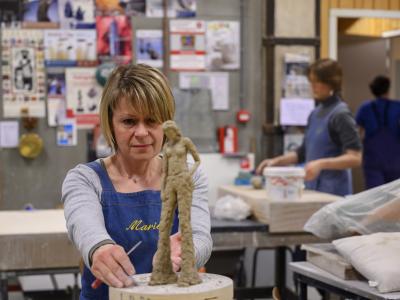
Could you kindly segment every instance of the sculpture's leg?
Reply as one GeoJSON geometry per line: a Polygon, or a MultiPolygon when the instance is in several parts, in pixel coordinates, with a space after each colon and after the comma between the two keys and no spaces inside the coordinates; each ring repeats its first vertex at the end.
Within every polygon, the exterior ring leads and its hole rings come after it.
{"type": "Polygon", "coordinates": [[[187,286],[196,284],[201,283],[201,280],[195,266],[195,258],[193,241],[190,214],[191,210],[192,198],[192,193],[193,189],[191,184],[184,183],[180,187],[177,193],[178,207],[180,224],[180,228],[182,237],[182,258],[181,273],[178,280],[178,286],[187,286]]]}
{"type": "Polygon", "coordinates": [[[164,192],[166,199],[163,199],[161,217],[160,221],[159,232],[158,249],[155,255],[155,261],[149,285],[157,285],[173,283],[177,282],[177,276],[174,272],[172,266],[171,258],[170,241],[170,235],[173,222],[174,213],[176,208],[176,195],[175,191],[170,188],[166,188],[165,192],[164,192]]]}

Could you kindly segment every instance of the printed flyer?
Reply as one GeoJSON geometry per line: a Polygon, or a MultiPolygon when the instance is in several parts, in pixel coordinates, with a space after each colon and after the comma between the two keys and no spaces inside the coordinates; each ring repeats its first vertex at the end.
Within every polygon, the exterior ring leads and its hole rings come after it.
{"type": "Polygon", "coordinates": [[[160,69],[163,65],[163,49],[162,30],[136,30],[136,59],[137,63],[143,63],[160,69]]]}
{"type": "Polygon", "coordinates": [[[206,63],[205,54],[205,22],[200,20],[170,20],[170,66],[171,70],[178,71],[182,70],[191,71],[201,71],[205,70],[206,63]]]}
{"type": "Polygon", "coordinates": [[[102,90],[95,77],[96,68],[66,68],[66,95],[67,109],[72,110],[74,117],[76,117],[78,128],[92,128],[99,123],[99,118],[98,113],[102,90]]]}
{"type": "Polygon", "coordinates": [[[87,63],[95,64],[97,59],[96,44],[96,31],[91,29],[78,29],[76,30],[45,30],[44,33],[45,55],[45,62],[47,66],[74,66],[87,63]]]}
{"type": "Polygon", "coordinates": [[[239,22],[235,21],[214,21],[210,22],[207,22],[207,69],[212,70],[230,70],[239,69],[240,65],[240,37],[239,22]]]}

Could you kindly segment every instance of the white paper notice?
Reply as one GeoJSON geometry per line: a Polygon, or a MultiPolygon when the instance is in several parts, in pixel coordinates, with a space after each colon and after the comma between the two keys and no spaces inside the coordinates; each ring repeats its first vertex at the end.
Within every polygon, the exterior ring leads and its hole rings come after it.
{"type": "Polygon", "coordinates": [[[176,71],[200,71],[205,70],[206,63],[205,54],[205,22],[200,20],[190,21],[192,20],[170,20],[170,69],[176,71]]]}
{"type": "Polygon", "coordinates": [[[300,98],[302,99],[290,98],[282,98],[280,104],[280,124],[290,126],[303,126],[307,125],[308,118],[311,112],[314,108],[315,104],[313,99],[308,99],[300,98]]]}
{"type": "Polygon", "coordinates": [[[5,148],[14,148],[18,146],[19,142],[19,125],[17,121],[3,121],[1,122],[0,123],[0,147],[5,148]]]}
{"type": "Polygon", "coordinates": [[[213,110],[229,110],[229,74],[225,72],[199,72],[187,73],[181,72],[179,79],[179,88],[193,88],[210,89],[211,93],[213,106],[213,110]]]}

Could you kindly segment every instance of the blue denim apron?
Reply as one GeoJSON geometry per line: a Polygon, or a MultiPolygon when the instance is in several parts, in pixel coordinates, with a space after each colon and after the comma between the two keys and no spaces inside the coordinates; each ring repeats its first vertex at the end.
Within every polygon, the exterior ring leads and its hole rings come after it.
{"type": "MultiPolygon", "coordinates": [[[[157,248],[158,234],[159,236],[158,226],[160,221],[161,205],[160,191],[148,190],[132,193],[120,193],[116,191],[104,167],[96,161],[86,164],[97,173],[100,179],[102,188],[101,203],[107,232],[116,243],[124,248],[126,252],[138,242],[142,241],[139,247],[130,255],[130,259],[135,268],[137,274],[147,273],[152,272],[152,260],[157,248]]],[[[80,296],[80,300],[107,300],[109,297],[107,284],[102,284],[98,289],[92,289],[91,285],[95,279],[90,270],[85,266],[82,278],[82,290],[80,296]]],[[[176,211],[172,230],[172,234],[176,233],[178,229],[178,220],[176,211]]]]}
{"type": "MultiPolygon", "coordinates": [[[[319,116],[322,105],[319,105],[312,113],[309,120],[309,124],[305,135],[306,163],[318,159],[332,157],[336,157],[343,154],[341,146],[336,144],[330,137],[328,125],[331,117],[338,111],[346,107],[345,103],[339,101],[325,116],[319,116]]],[[[305,184],[306,188],[309,189],[333,194],[342,196],[347,195],[352,193],[351,171],[347,169],[348,170],[322,170],[317,178],[311,181],[307,181],[305,184]]]]}
{"type": "Polygon", "coordinates": [[[400,178],[400,137],[391,131],[388,125],[388,112],[390,109],[390,101],[384,101],[383,117],[378,111],[377,102],[372,102],[371,107],[373,112],[378,126],[378,131],[372,135],[365,135],[364,142],[363,166],[366,186],[369,189],[392,181],[400,178]]]}

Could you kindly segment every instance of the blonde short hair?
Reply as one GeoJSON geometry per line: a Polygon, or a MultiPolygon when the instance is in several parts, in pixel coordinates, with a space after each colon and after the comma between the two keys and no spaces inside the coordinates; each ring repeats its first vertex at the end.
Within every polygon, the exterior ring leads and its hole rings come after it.
{"type": "Polygon", "coordinates": [[[116,151],[117,147],[112,125],[112,119],[114,111],[121,100],[125,99],[132,109],[144,115],[153,117],[158,124],[174,118],[175,110],[175,104],[172,92],[167,79],[159,70],[144,64],[132,65],[122,65],[115,68],[108,79],[103,91],[100,106],[100,124],[105,138],[108,144],[116,151]]]}

